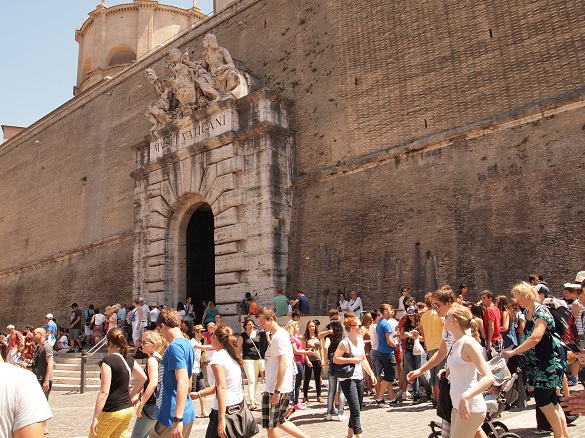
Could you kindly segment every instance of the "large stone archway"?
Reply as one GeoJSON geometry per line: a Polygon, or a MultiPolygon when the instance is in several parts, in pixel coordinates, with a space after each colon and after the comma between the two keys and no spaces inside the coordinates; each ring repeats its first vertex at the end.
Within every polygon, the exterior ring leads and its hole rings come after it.
{"type": "Polygon", "coordinates": [[[291,204],[291,153],[293,138],[289,123],[289,104],[266,90],[260,90],[237,100],[227,99],[150,134],[144,144],[137,146],[137,168],[132,174],[136,182],[135,196],[134,293],[146,296],[148,302],[172,305],[185,296],[185,229],[193,212],[205,203],[210,205],[214,217],[215,271],[216,299],[222,312],[228,315],[237,313],[237,304],[247,291],[256,292],[260,303],[270,304],[275,288],[285,286],[291,204]]]}

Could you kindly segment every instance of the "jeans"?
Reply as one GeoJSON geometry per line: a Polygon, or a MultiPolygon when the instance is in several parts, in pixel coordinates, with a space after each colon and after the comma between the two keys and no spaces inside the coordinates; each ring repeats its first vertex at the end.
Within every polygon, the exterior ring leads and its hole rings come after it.
{"type": "Polygon", "coordinates": [[[142,418],[137,418],[132,432],[131,438],[148,438],[156,423],[156,403],[144,405],[142,411],[142,418]]]}
{"type": "Polygon", "coordinates": [[[312,367],[305,365],[305,376],[304,380],[303,389],[304,398],[307,399],[311,376],[314,372],[314,379],[316,387],[316,391],[317,397],[321,397],[321,372],[322,368],[320,360],[311,361],[312,367]]]}
{"type": "Polygon", "coordinates": [[[361,427],[360,416],[360,411],[363,398],[364,379],[345,379],[340,382],[341,388],[348,402],[350,413],[348,427],[352,429],[354,434],[360,434],[363,432],[361,427]]]}
{"type": "Polygon", "coordinates": [[[295,362],[295,364],[297,368],[297,373],[295,377],[294,387],[293,392],[291,397],[291,401],[295,404],[297,404],[299,400],[299,395],[301,384],[304,378],[304,364],[302,363],[295,362]]]}
{"type": "Polygon", "coordinates": [[[327,407],[327,414],[334,415],[334,404],[335,394],[338,390],[339,393],[338,398],[338,409],[339,415],[342,415],[343,411],[345,407],[345,397],[340,387],[338,378],[331,375],[331,367],[328,377],[328,384],[327,407]]]}
{"type": "Polygon", "coordinates": [[[256,405],[256,397],[258,382],[257,382],[260,369],[260,360],[256,360],[244,359],[243,362],[244,362],[243,366],[247,380],[248,384],[248,396],[250,405],[256,405]]]}
{"type": "MultiPolygon", "coordinates": [[[[410,372],[419,368],[426,362],[426,354],[420,355],[414,355],[412,351],[404,351],[404,361],[406,372],[410,372]]],[[[419,395],[419,379],[424,387],[428,397],[432,397],[432,394],[428,378],[427,373],[423,373],[420,377],[414,380],[412,384],[413,392],[413,396],[418,397],[419,395]]]]}

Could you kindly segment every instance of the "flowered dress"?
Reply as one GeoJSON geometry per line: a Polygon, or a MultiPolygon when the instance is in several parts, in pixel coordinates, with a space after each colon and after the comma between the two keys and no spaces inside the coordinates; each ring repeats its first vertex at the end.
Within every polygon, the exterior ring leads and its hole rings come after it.
{"type": "MultiPolygon", "coordinates": [[[[541,318],[547,323],[546,331],[540,342],[533,348],[525,352],[524,356],[526,360],[526,373],[528,385],[536,388],[545,389],[562,388],[563,373],[567,363],[558,335],[554,334],[555,326],[554,319],[546,307],[541,305],[536,308],[531,321],[526,317],[525,334],[526,339],[533,333],[536,319],[541,318]]],[[[525,316],[527,316],[527,310],[525,310],[525,316]]]]}

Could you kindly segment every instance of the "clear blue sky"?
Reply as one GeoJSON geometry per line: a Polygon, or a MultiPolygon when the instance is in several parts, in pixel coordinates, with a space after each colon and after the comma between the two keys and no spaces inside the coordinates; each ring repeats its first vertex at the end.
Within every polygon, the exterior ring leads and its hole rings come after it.
{"type": "MultiPolygon", "coordinates": [[[[0,92],[0,125],[29,126],[73,97],[73,87],[76,83],[78,46],[75,40],[75,31],[80,28],[83,19],[99,4],[101,0],[3,0],[0,15],[0,92]]],[[[192,7],[192,0],[159,0],[160,3],[186,8],[192,7]]],[[[197,4],[203,13],[212,14],[212,0],[198,0],[197,4]]],[[[106,0],[107,6],[130,2],[133,0],[106,0]]]]}

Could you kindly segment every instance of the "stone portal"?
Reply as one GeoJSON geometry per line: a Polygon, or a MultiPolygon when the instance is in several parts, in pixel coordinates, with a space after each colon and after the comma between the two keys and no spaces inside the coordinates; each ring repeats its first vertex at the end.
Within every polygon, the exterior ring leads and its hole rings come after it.
{"type": "Polygon", "coordinates": [[[135,195],[134,294],[147,296],[147,302],[174,305],[185,298],[188,290],[202,283],[192,280],[187,264],[189,260],[188,238],[194,230],[189,230],[192,217],[197,212],[208,210],[213,218],[214,292],[220,312],[226,315],[237,315],[237,305],[247,291],[257,292],[259,304],[271,304],[275,289],[285,285],[291,208],[291,153],[293,138],[289,120],[290,107],[288,102],[266,90],[259,90],[239,99],[227,98],[175,121],[149,134],[145,143],[137,147],[137,169],[131,174],[136,181],[135,195]]]}

